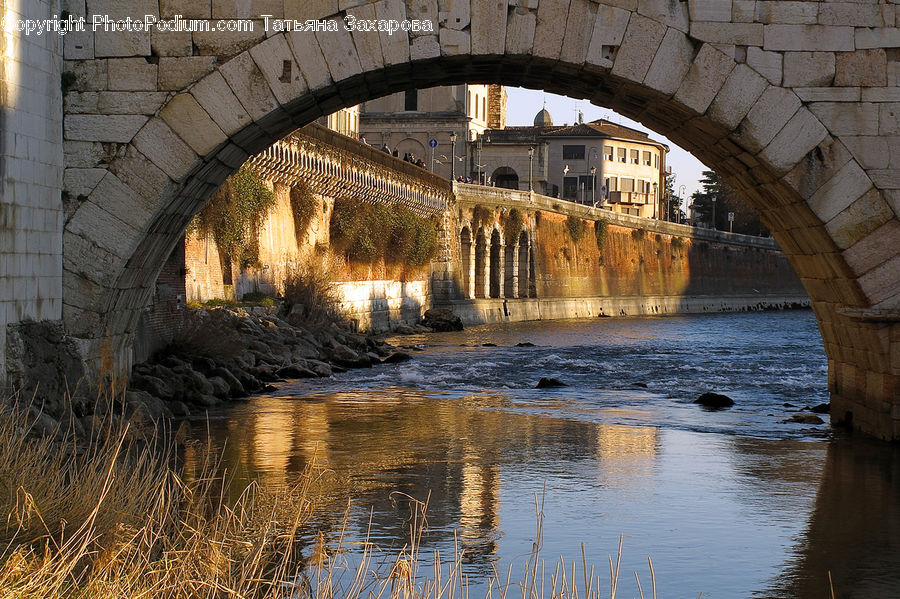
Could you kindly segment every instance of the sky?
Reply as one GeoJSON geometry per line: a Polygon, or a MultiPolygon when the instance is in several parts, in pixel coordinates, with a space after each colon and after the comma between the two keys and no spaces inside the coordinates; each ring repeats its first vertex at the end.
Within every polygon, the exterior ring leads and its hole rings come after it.
{"type": "Polygon", "coordinates": [[[601,118],[650,133],[652,138],[669,146],[668,164],[676,175],[675,190],[677,194],[681,185],[685,186],[685,193],[681,196],[688,199],[693,192],[699,190],[703,170],[711,170],[686,151],[682,149],[669,140],[661,133],[656,132],[609,109],[594,105],[586,100],[579,100],[535,90],[507,87],[508,100],[507,113],[507,125],[514,126],[532,125],[535,116],[544,105],[545,99],[547,109],[551,114],[554,125],[571,124],[577,121],[577,109],[583,110],[585,123],[601,118]]]}

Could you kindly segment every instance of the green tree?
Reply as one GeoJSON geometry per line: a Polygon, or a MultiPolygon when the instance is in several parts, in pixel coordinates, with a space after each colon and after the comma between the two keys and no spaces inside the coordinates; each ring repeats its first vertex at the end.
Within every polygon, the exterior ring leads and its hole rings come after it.
{"type": "Polygon", "coordinates": [[[734,213],[733,232],[759,236],[765,236],[769,234],[767,227],[762,223],[757,212],[747,204],[713,171],[704,171],[700,182],[704,189],[694,193],[691,197],[691,206],[694,212],[695,221],[699,224],[712,227],[714,218],[715,229],[729,231],[728,213],[734,213]]]}
{"type": "Polygon", "coordinates": [[[680,207],[684,199],[676,195],[674,186],[676,174],[671,173],[666,176],[664,194],[663,198],[664,204],[663,210],[668,211],[664,219],[670,222],[676,222],[681,223],[685,222],[686,217],[683,211],[680,207]]]}

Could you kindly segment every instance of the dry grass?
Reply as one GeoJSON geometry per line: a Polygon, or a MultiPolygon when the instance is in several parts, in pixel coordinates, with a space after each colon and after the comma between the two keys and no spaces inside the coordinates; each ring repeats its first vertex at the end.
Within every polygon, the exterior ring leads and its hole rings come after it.
{"type": "MultiPolygon", "coordinates": [[[[304,472],[292,487],[266,488],[255,483],[246,484],[237,499],[227,500],[228,479],[216,474],[222,467],[208,450],[201,452],[205,461],[200,471],[206,474],[190,481],[180,478],[170,466],[171,451],[136,440],[121,423],[109,423],[95,437],[91,448],[81,451],[72,443],[37,439],[20,423],[22,414],[14,409],[1,409],[0,416],[0,495],[8,514],[0,547],[0,599],[246,598],[353,599],[469,599],[469,583],[463,571],[463,552],[457,543],[452,556],[420,556],[428,503],[409,498],[409,541],[401,550],[382,555],[368,540],[353,548],[355,565],[349,563],[343,534],[330,546],[321,534],[311,547],[301,547],[300,533],[313,513],[314,471],[304,472]]],[[[616,556],[609,557],[609,591],[601,593],[601,578],[588,564],[583,545],[581,563],[546,563],[541,557],[544,502],[535,497],[537,535],[521,581],[512,581],[512,567],[503,575],[495,570],[486,590],[487,599],[616,599],[623,541],[616,556]]],[[[656,599],[656,583],[650,562],[650,596],[656,599]]],[[[635,571],[640,598],[645,596],[635,571]]]]}

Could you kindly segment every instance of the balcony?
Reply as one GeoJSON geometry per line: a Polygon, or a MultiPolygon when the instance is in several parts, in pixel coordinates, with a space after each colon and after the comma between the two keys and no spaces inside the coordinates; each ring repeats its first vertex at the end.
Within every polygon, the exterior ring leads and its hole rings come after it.
{"type": "Polygon", "coordinates": [[[609,194],[608,203],[633,204],[647,204],[650,200],[650,194],[645,193],[618,191],[611,191],[609,194]]]}

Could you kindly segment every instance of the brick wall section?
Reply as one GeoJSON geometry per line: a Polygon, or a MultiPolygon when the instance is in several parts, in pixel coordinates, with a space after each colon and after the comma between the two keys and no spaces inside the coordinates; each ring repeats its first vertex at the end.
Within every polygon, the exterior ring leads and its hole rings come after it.
{"type": "MultiPolygon", "coordinates": [[[[61,38],[55,35],[10,36],[4,33],[0,40],[0,179],[0,384],[6,376],[5,353],[7,325],[28,320],[60,320],[62,313],[62,243],[63,213],[60,193],[63,175],[62,130],[62,97],[60,88],[61,38]]],[[[56,3],[43,0],[14,1],[4,0],[0,2],[0,13],[11,19],[47,19],[56,11],[56,3]]]]}
{"type": "Polygon", "coordinates": [[[152,301],[143,311],[138,323],[138,329],[135,335],[134,358],[135,363],[146,360],[152,353],[161,349],[171,342],[181,324],[186,295],[185,282],[185,242],[178,243],[166,261],[156,281],[154,295],[152,301]]]}

